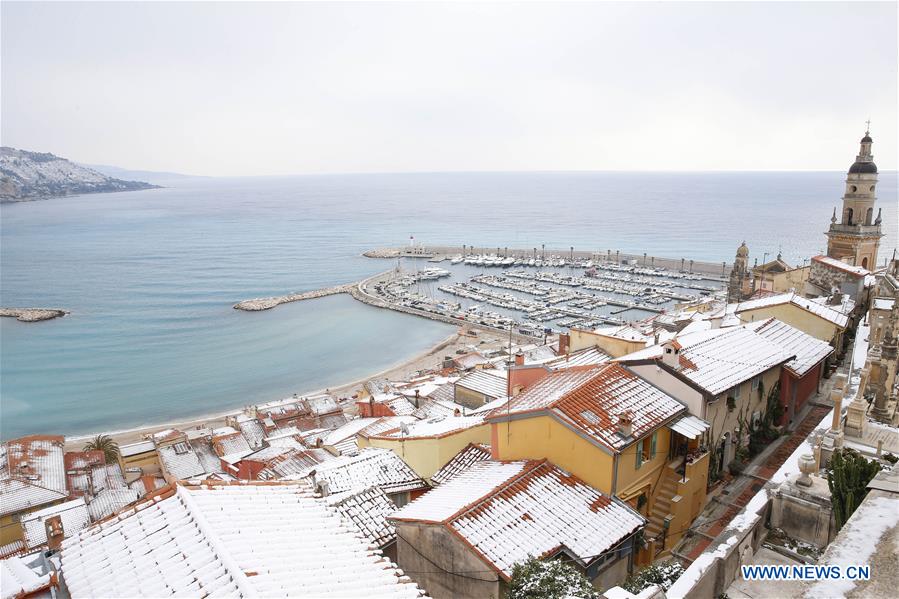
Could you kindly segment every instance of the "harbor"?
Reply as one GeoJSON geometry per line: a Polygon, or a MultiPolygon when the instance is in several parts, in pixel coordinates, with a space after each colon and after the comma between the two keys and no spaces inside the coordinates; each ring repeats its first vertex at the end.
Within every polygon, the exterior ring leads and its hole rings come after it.
{"type": "Polygon", "coordinates": [[[267,310],[283,303],[316,298],[345,292],[363,303],[452,324],[513,334],[527,338],[539,338],[576,328],[591,329],[606,325],[619,325],[654,317],[680,304],[700,301],[721,294],[727,278],[714,272],[719,266],[705,262],[648,257],[639,258],[618,253],[576,252],[572,248],[566,256],[556,251],[535,250],[531,253],[507,248],[485,254],[483,248],[464,246],[454,253],[447,247],[412,246],[367,251],[366,257],[397,260],[395,267],[356,283],[282,296],[245,300],[234,305],[235,309],[250,311],[267,310]]]}

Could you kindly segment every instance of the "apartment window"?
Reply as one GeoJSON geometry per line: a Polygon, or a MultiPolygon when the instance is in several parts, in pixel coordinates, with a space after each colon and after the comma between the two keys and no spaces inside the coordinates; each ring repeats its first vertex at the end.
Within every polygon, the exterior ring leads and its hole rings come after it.
{"type": "Polygon", "coordinates": [[[658,430],[652,434],[650,442],[650,460],[654,459],[656,455],[657,446],[657,442],[658,430]]]}
{"type": "Polygon", "coordinates": [[[751,386],[752,393],[753,392],[757,392],[762,379],[761,375],[758,375],[752,379],[751,386]]]}
{"type": "Polygon", "coordinates": [[[643,459],[642,442],[638,442],[635,446],[636,461],[635,462],[635,469],[640,469],[643,463],[643,459]]]}
{"type": "Polygon", "coordinates": [[[731,396],[736,400],[740,400],[740,393],[741,385],[738,384],[733,388],[731,392],[731,396]]]}

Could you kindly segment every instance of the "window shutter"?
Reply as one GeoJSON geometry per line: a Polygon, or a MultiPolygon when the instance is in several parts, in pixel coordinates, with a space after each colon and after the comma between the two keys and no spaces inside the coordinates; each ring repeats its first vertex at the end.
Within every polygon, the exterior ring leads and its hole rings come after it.
{"type": "Polygon", "coordinates": [[[642,462],[642,442],[635,443],[636,452],[636,456],[635,469],[640,469],[642,462]]]}
{"type": "Polygon", "coordinates": [[[657,440],[658,430],[652,434],[651,440],[650,451],[650,460],[654,459],[656,455],[657,444],[657,440]]]}

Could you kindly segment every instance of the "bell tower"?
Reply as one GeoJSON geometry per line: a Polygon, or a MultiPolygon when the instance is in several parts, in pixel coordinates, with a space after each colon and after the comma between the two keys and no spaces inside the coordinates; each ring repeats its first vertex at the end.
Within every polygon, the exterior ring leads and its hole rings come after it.
{"type": "Polygon", "coordinates": [[[860,142],[860,151],[848,172],[839,219],[835,208],[827,235],[828,241],[827,255],[854,265],[873,270],[876,264],[881,234],[881,215],[879,209],[875,217],[874,206],[876,201],[877,167],[873,161],[872,140],[868,129],[860,142]]]}

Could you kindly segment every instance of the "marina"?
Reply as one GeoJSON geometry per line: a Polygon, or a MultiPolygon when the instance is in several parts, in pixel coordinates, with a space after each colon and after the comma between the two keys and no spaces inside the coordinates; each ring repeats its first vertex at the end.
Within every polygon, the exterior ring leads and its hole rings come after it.
{"type": "MultiPolygon", "coordinates": [[[[571,328],[594,328],[604,325],[617,325],[652,317],[674,307],[678,303],[693,302],[719,294],[724,289],[725,279],[710,272],[707,264],[692,272],[674,270],[660,266],[644,266],[630,258],[624,263],[607,261],[605,255],[593,253],[584,256],[549,254],[526,255],[520,251],[493,253],[445,253],[415,247],[405,250],[366,252],[366,256],[398,259],[396,269],[359,283],[353,296],[378,305],[448,322],[455,322],[536,337],[562,332],[571,328]],[[445,263],[447,269],[432,267],[432,263],[445,263]],[[434,286],[433,281],[447,279],[434,286]]],[[[696,268],[697,262],[683,261],[696,268]]]]}

